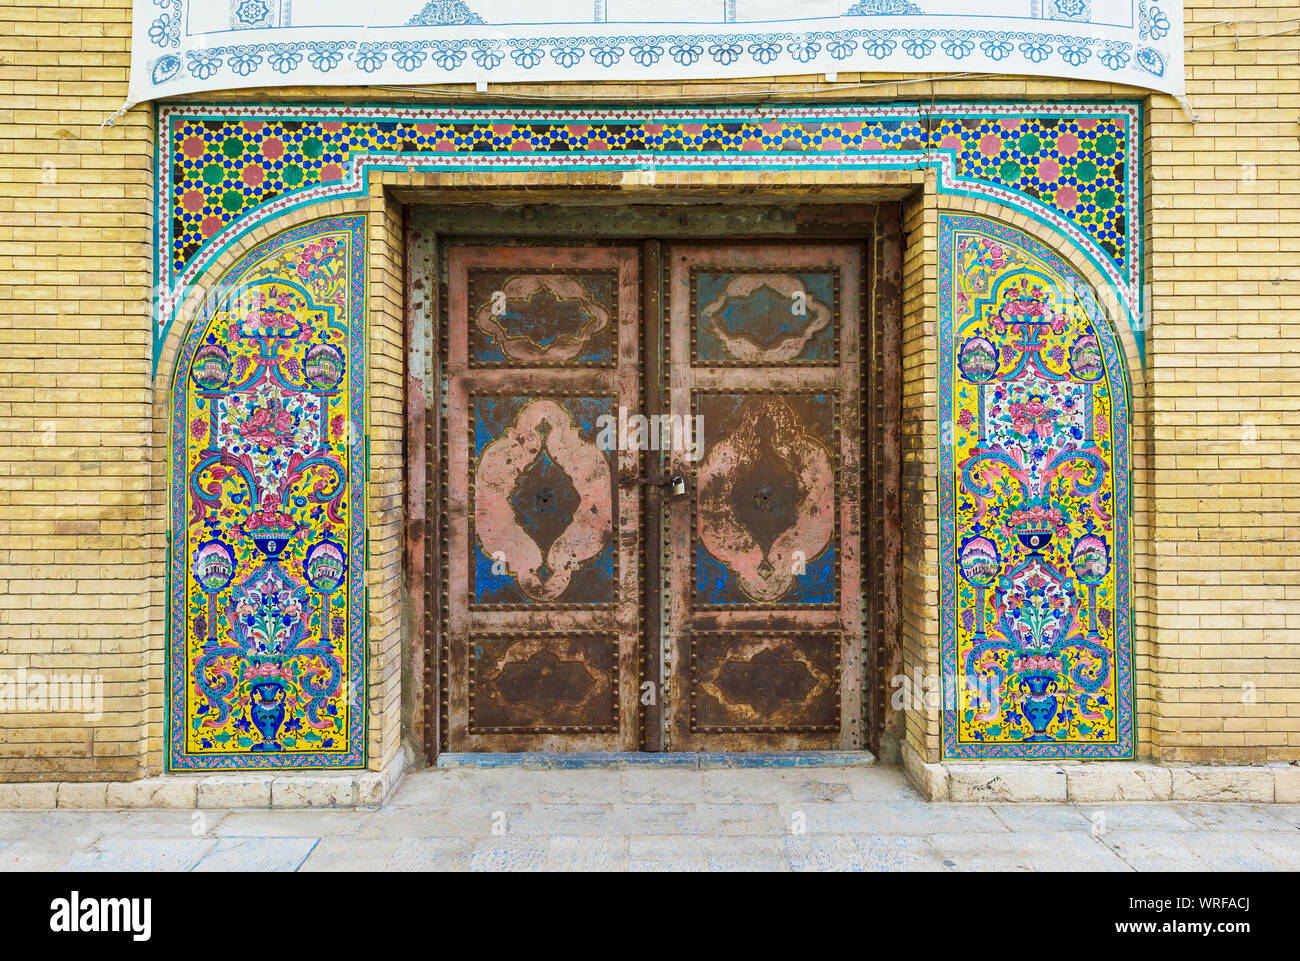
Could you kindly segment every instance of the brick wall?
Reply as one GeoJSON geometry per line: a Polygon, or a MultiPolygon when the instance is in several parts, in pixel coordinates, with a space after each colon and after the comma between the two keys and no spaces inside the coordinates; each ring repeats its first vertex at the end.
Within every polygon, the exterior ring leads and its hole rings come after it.
{"type": "Polygon", "coordinates": [[[1244,760],[1300,758],[1300,476],[1300,175],[1300,22],[1276,23],[1300,16],[1300,3],[1198,2],[1187,4],[1188,98],[1200,121],[1193,126],[1170,98],[1154,97],[1148,109],[1148,272],[1153,306],[1148,341],[1152,420],[1153,572],[1151,611],[1154,667],[1159,684],[1152,717],[1156,754],[1169,759],[1244,760]]]}
{"type": "MultiPolygon", "coordinates": [[[[937,678],[940,673],[938,643],[939,565],[938,466],[938,402],[937,257],[939,208],[934,175],[929,174],[923,191],[913,195],[903,208],[904,253],[903,262],[902,346],[901,505],[903,567],[900,588],[902,648],[905,678],[937,678]]],[[[903,712],[904,741],[908,750],[931,762],[937,760],[940,737],[940,710],[913,704],[903,712]]]]}
{"type": "Polygon", "coordinates": [[[124,98],[130,12],[128,0],[112,0],[105,4],[7,4],[0,13],[0,671],[96,674],[103,677],[103,716],[92,723],[77,713],[27,712],[0,715],[0,779],[127,778],[140,775],[146,731],[145,690],[161,683],[160,664],[148,651],[162,628],[149,594],[163,549],[151,504],[151,399],[148,379],[152,130],[150,110],[135,110],[108,129],[99,126],[124,98]]]}
{"type": "MultiPolygon", "coordinates": [[[[104,715],[96,720],[41,711],[0,715],[0,780],[133,778],[161,763],[165,574],[165,438],[149,373],[153,111],[146,105],[101,128],[125,96],[129,1],[7,5],[0,13],[0,661],[0,671],[88,672],[104,677],[104,715]]],[[[1147,277],[1152,287],[1146,397],[1134,398],[1139,442],[1153,444],[1152,457],[1135,463],[1135,606],[1141,751],[1177,761],[1300,758],[1300,524],[1300,483],[1285,474],[1300,447],[1300,334],[1300,91],[1300,36],[1281,21],[1300,16],[1300,3],[1262,5],[1187,3],[1189,98],[1201,122],[1192,126],[1171,97],[1147,99],[1147,277]]],[[[372,757],[392,757],[399,735],[400,432],[400,212],[390,199],[370,198],[372,341],[372,664],[372,757]]],[[[923,412],[934,412],[934,202],[919,193],[907,208],[904,461],[905,545],[903,645],[910,665],[935,666],[937,590],[936,437],[923,412]]],[[[688,85],[692,95],[768,98],[775,89],[816,89],[808,98],[915,98],[921,88],[886,77],[841,74],[835,88],[810,79],[688,85]],[[880,83],[857,92],[844,83],[880,83]]],[[[1010,79],[923,84],[925,97],[1133,98],[1136,91],[1096,84],[1010,79]]],[[[556,99],[680,98],[683,84],[662,85],[559,85],[546,92],[556,99]]],[[[388,91],[241,91],[236,100],[417,99],[388,91]]],[[[907,715],[908,745],[933,760],[938,744],[937,713],[907,715]]],[[[446,90],[467,102],[476,95],[463,86],[446,90]]]]}

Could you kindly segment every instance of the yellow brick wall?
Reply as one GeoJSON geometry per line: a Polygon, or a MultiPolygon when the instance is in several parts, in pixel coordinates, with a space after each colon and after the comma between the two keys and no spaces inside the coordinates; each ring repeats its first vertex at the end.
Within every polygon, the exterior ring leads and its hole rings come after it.
{"type": "MultiPolygon", "coordinates": [[[[129,0],[46,2],[0,8],[0,669],[99,674],[105,679],[103,718],[34,713],[0,715],[0,780],[129,778],[158,769],[163,718],[165,547],[165,425],[149,375],[153,111],[146,105],[101,128],[126,95],[129,0]]],[[[1193,126],[1168,96],[1147,98],[1147,266],[1151,303],[1146,396],[1135,398],[1137,438],[1153,450],[1135,458],[1135,613],[1141,751],[1174,761],[1300,758],[1300,498],[1300,483],[1288,474],[1300,446],[1300,320],[1300,40],[1289,18],[1300,17],[1300,3],[1195,3],[1187,4],[1189,96],[1200,122],[1193,126]],[[1254,703],[1242,704],[1244,684],[1252,684],[1254,703]]],[[[359,206],[370,215],[372,394],[371,562],[372,757],[391,758],[400,737],[401,325],[400,207],[378,193],[359,206]]],[[[907,209],[904,462],[905,544],[903,645],[910,663],[935,668],[937,527],[934,344],[934,216],[933,191],[915,194],[907,209]]],[[[666,85],[561,85],[542,91],[557,101],[742,97],[762,102],[783,89],[808,98],[1134,98],[1132,88],[1019,78],[911,83],[915,78],[841,74],[833,87],[816,78],[666,85]]],[[[231,100],[418,100],[421,95],[385,91],[286,89],[216,97],[231,100]]],[[[922,712],[907,716],[908,745],[932,761],[938,746],[938,715],[922,712]]],[[[471,87],[445,89],[442,99],[475,100],[471,87]]],[[[486,100],[525,91],[494,88],[486,100]]]]}
{"type": "Polygon", "coordinates": [[[1246,760],[1300,758],[1300,389],[1300,26],[1300,2],[1197,2],[1187,5],[1188,98],[1200,122],[1193,125],[1169,98],[1154,98],[1148,109],[1148,271],[1153,307],[1149,337],[1153,458],[1152,595],[1153,658],[1159,682],[1152,720],[1157,755],[1171,759],[1246,760]],[[1243,703],[1243,685],[1254,685],[1254,703],[1243,703]]]}
{"type": "Polygon", "coordinates": [[[0,713],[0,779],[131,778],[142,772],[146,725],[146,690],[162,681],[150,648],[162,628],[152,596],[155,553],[163,551],[151,501],[150,461],[154,458],[148,356],[153,135],[150,111],[134,111],[109,130],[98,126],[122,101],[128,62],[129,0],[103,4],[6,4],[0,11],[0,672],[89,673],[103,676],[103,717],[90,724],[78,714],[0,713]]]}
{"type": "MultiPolygon", "coordinates": [[[[901,641],[905,680],[939,677],[938,476],[938,337],[937,322],[938,222],[939,212],[936,177],[929,172],[924,190],[912,196],[902,210],[904,234],[902,328],[902,422],[900,426],[901,470],[902,573],[900,586],[901,641]]],[[[904,702],[903,721],[905,746],[928,761],[937,761],[940,739],[940,706],[904,702]]],[[[895,690],[891,684],[887,689],[893,698],[895,690]]]]}
{"type": "Polygon", "coordinates": [[[366,577],[370,605],[369,718],[371,768],[383,768],[399,749],[401,734],[401,655],[402,632],[403,494],[406,482],[403,460],[403,429],[405,421],[404,373],[404,244],[401,203],[386,195],[383,182],[372,184],[368,217],[370,378],[369,385],[369,422],[371,469],[368,492],[370,564],[366,577]]]}

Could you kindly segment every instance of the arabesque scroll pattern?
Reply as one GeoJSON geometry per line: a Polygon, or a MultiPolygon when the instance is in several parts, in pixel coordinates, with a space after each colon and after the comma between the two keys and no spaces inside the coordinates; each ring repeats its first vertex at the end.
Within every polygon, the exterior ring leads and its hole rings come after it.
{"type": "Polygon", "coordinates": [[[1008,226],[981,217],[944,215],[940,226],[940,429],[941,625],[945,757],[1130,757],[1133,752],[1131,634],[1129,599],[1129,399],[1126,375],[1116,335],[1080,276],[1053,252],[1008,226]]]}
{"type": "Polygon", "coordinates": [[[357,767],[365,764],[364,519],[364,216],[323,219],[289,230],[254,249],[228,270],[183,344],[172,388],[172,501],[168,761],[171,770],[253,767],[357,767]]]}

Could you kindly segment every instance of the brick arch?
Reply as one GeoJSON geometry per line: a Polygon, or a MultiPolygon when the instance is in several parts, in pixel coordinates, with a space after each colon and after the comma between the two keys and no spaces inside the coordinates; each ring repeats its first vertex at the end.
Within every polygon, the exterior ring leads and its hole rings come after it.
{"type": "Polygon", "coordinates": [[[1123,293],[1114,289],[1114,285],[1070,239],[1026,213],[991,200],[943,194],[939,204],[942,212],[957,212],[987,216],[1013,227],[1050,248],[1084,279],[1107,314],[1122,346],[1124,363],[1134,397],[1134,409],[1146,401],[1146,380],[1141,341],[1145,339],[1145,331],[1135,331],[1129,319],[1123,293]]]}
{"type": "Polygon", "coordinates": [[[203,313],[202,292],[216,286],[234,264],[258,246],[286,230],[317,219],[354,213],[369,214],[373,209],[367,198],[333,200],[275,215],[259,221],[245,232],[232,236],[195,280],[190,294],[178,296],[174,317],[158,350],[158,357],[153,376],[156,403],[158,390],[165,392],[170,388],[178,351],[196,318],[203,313]]]}

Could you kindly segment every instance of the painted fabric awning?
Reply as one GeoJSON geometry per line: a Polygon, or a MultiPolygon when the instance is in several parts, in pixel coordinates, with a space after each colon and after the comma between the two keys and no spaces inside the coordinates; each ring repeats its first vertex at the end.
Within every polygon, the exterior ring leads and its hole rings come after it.
{"type": "Polygon", "coordinates": [[[212,90],[293,85],[414,85],[451,82],[661,81],[872,72],[950,72],[1061,77],[1123,83],[1176,94],[1183,93],[1182,10],[1177,0],[997,0],[982,5],[963,0],[450,0],[135,0],[130,103],[212,90]]]}

